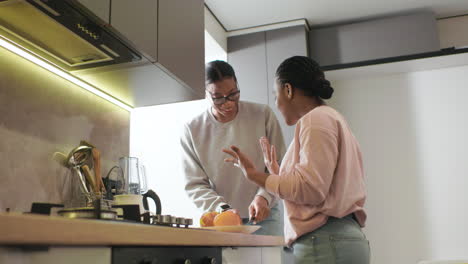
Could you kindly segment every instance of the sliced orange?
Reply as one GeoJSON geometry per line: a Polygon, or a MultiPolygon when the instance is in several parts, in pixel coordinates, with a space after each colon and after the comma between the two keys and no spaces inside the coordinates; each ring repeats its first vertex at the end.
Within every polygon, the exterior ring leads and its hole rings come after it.
{"type": "Polygon", "coordinates": [[[242,221],[239,215],[231,211],[226,211],[216,215],[216,216],[213,221],[214,226],[229,226],[242,225],[242,221]]]}

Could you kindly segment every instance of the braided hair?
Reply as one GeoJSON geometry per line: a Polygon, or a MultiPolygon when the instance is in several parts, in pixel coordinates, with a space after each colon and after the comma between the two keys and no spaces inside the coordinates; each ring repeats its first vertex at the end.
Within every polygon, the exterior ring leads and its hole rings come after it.
{"type": "Polygon", "coordinates": [[[224,61],[219,60],[215,60],[210,62],[206,64],[205,73],[206,73],[205,80],[205,84],[211,84],[218,81],[222,80],[226,78],[233,78],[236,83],[237,79],[234,70],[231,65],[224,61]]]}
{"type": "Polygon", "coordinates": [[[283,61],[278,67],[276,71],[276,76],[279,82],[283,85],[288,83],[293,87],[297,88],[303,91],[306,96],[317,97],[320,103],[324,104],[323,99],[330,99],[334,90],[331,86],[329,81],[325,79],[325,76],[318,63],[308,57],[302,56],[293,56],[283,61]]]}

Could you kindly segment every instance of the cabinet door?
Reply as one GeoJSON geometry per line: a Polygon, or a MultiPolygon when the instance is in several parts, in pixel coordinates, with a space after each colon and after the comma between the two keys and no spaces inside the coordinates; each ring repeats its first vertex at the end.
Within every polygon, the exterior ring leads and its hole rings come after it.
{"type": "Polygon", "coordinates": [[[307,33],[304,26],[298,26],[292,27],[268,31],[266,33],[266,47],[268,86],[268,103],[275,113],[281,125],[286,145],[287,146],[290,144],[294,136],[294,126],[287,126],[281,114],[277,109],[275,105],[274,87],[276,69],[277,69],[281,62],[290,57],[297,55],[304,56],[308,56],[307,33]]]}
{"type": "Polygon", "coordinates": [[[230,37],[228,39],[228,62],[232,65],[235,70],[241,92],[241,100],[251,101],[259,103],[268,104],[268,86],[266,64],[266,59],[265,32],[259,32],[250,34],[230,37]]]}
{"type": "Polygon", "coordinates": [[[262,264],[262,247],[242,247],[238,248],[222,248],[222,264],[242,264],[251,263],[262,264]]]}
{"type": "Polygon", "coordinates": [[[282,253],[283,251],[281,247],[262,247],[262,264],[290,264],[290,262],[285,262],[283,259],[282,253]]]}
{"type": "Polygon", "coordinates": [[[321,66],[327,66],[387,58],[411,55],[428,52],[440,51],[439,32],[437,25],[437,21],[432,12],[422,11],[409,14],[375,19],[354,23],[328,27],[311,30],[310,35],[310,43],[311,57],[318,61],[321,66]]]}
{"type": "Polygon", "coordinates": [[[196,91],[199,92],[204,90],[204,0],[159,0],[158,38],[158,62],[178,79],[196,91]]]}
{"type": "Polygon", "coordinates": [[[78,0],[79,4],[80,3],[88,9],[94,14],[107,23],[109,23],[110,0],[98,0],[100,1],[92,0],[78,0]]]}
{"type": "Polygon", "coordinates": [[[154,0],[140,0],[136,1],[120,0],[112,0],[110,24],[141,52],[152,62],[155,62],[158,58],[157,48],[158,34],[158,1],[154,0]]]}
{"type": "Polygon", "coordinates": [[[23,264],[47,264],[56,263],[79,264],[85,263],[90,264],[111,264],[111,247],[50,247],[46,250],[25,250],[21,248],[9,247],[0,247],[0,263],[23,264]]]}

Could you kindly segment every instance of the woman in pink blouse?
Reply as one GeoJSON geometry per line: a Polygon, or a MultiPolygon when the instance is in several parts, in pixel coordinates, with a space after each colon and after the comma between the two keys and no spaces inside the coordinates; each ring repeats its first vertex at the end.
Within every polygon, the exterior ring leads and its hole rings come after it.
{"type": "Polygon", "coordinates": [[[293,248],[296,263],[368,264],[370,253],[369,243],[361,230],[365,223],[366,215],[363,207],[366,197],[362,159],[359,145],[343,116],[334,109],[326,105],[323,99],[330,99],[334,90],[317,63],[308,57],[294,56],[282,62],[276,72],[276,104],[288,125],[296,125],[294,139],[282,161],[280,167],[276,159],[275,147],[270,145],[266,138],[259,139],[263,150],[265,162],[269,170],[269,174],[257,169],[246,155],[236,145],[223,151],[233,156],[224,160],[241,168],[245,177],[284,200],[285,214],[285,237],[287,244],[293,248]]]}

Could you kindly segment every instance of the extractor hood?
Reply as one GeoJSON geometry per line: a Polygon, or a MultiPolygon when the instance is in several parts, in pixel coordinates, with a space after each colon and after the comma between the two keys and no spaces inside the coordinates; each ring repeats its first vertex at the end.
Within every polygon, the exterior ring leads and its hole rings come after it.
{"type": "Polygon", "coordinates": [[[0,0],[0,38],[12,43],[33,54],[67,71],[72,71],[141,60],[140,54],[119,38],[117,33],[98,18],[90,13],[77,2],[72,0],[0,0]]]}

